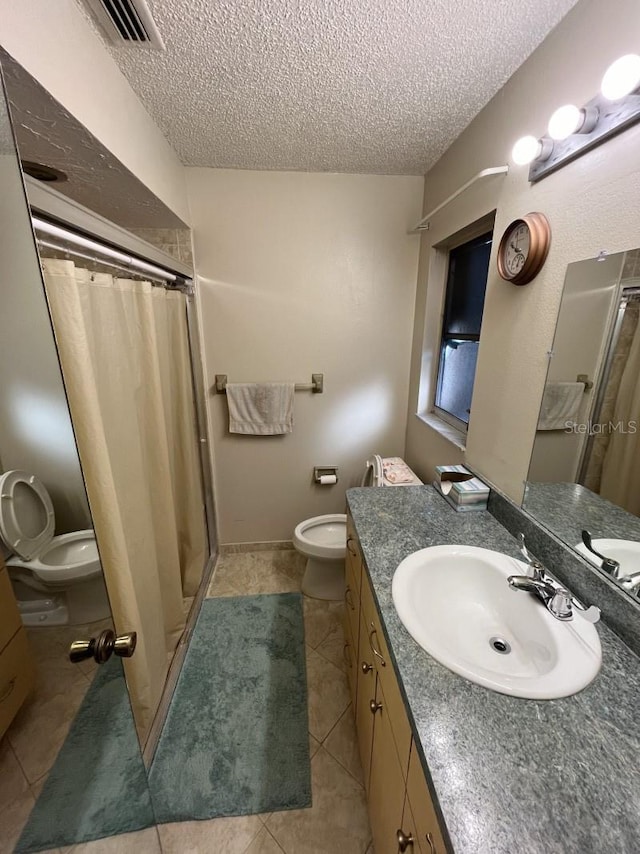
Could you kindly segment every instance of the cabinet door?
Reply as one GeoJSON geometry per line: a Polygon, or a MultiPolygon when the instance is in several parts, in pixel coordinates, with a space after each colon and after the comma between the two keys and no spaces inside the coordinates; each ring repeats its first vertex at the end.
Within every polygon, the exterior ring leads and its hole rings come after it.
{"type": "Polygon", "coordinates": [[[347,533],[346,554],[345,558],[346,566],[347,578],[352,574],[356,587],[356,591],[358,598],[360,594],[361,578],[361,565],[362,561],[359,543],[352,517],[348,513],[347,520],[347,533]]]}
{"type": "Polygon", "coordinates": [[[411,731],[397,679],[391,661],[389,652],[381,626],[370,585],[367,578],[363,576],[361,596],[361,611],[363,624],[360,635],[359,658],[362,658],[364,646],[368,645],[369,653],[378,673],[378,678],[385,693],[391,724],[399,758],[404,775],[406,777],[411,739],[411,731]]]}
{"type": "Polygon", "coordinates": [[[445,854],[446,849],[429,790],[425,779],[415,743],[412,741],[407,782],[407,797],[415,825],[414,837],[418,840],[421,851],[425,854],[445,854]]]}
{"type": "Polygon", "coordinates": [[[356,727],[365,788],[368,793],[369,785],[371,758],[375,714],[371,711],[371,702],[376,702],[376,671],[372,661],[372,655],[367,642],[367,637],[363,619],[361,618],[360,642],[356,670],[357,678],[356,727]]]}
{"type": "Polygon", "coordinates": [[[402,827],[403,810],[405,795],[405,781],[396,750],[386,703],[380,680],[377,683],[374,731],[368,804],[375,850],[376,854],[398,854],[398,829],[402,827]]]}
{"type": "Polygon", "coordinates": [[[344,596],[345,606],[345,624],[349,625],[352,637],[357,646],[359,638],[360,589],[361,585],[362,565],[357,547],[354,541],[350,547],[356,551],[354,555],[347,551],[346,559],[345,582],[345,592],[344,596]]]}
{"type": "Polygon", "coordinates": [[[357,648],[351,636],[350,626],[345,625],[344,657],[347,669],[347,673],[354,715],[356,714],[357,702],[357,684],[358,680],[357,657],[357,648]]]}

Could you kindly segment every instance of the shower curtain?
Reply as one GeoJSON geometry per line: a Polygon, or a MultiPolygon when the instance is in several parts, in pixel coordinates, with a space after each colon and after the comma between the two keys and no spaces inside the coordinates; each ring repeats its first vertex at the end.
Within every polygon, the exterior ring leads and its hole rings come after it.
{"type": "Polygon", "coordinates": [[[620,427],[611,435],[603,464],[600,495],[636,515],[640,515],[640,325],[637,325],[620,384],[613,411],[612,421],[620,427]]]}
{"type": "Polygon", "coordinates": [[[195,595],[205,566],[206,538],[185,311],[185,296],[141,281],[121,279],[75,266],[74,261],[43,259],[43,270],[59,353],[117,633],[137,631],[138,645],[134,656],[124,662],[138,734],[144,744],[161,696],[171,658],[185,625],[184,599],[195,595]]]}

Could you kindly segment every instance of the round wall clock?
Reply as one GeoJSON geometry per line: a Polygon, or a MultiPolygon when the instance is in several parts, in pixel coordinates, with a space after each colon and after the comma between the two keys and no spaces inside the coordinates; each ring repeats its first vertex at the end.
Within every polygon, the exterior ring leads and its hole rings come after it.
{"type": "Polygon", "coordinates": [[[542,213],[532,212],[519,219],[514,220],[505,230],[498,249],[497,260],[498,272],[502,278],[516,285],[526,285],[538,274],[545,262],[549,250],[551,235],[549,222],[542,213]]]}

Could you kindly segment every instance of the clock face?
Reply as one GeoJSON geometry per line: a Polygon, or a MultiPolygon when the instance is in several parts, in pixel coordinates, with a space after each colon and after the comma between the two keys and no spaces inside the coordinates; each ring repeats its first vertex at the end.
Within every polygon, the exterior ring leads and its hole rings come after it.
{"type": "Polygon", "coordinates": [[[541,270],[545,262],[550,247],[551,232],[548,220],[541,212],[531,212],[523,217],[513,221],[504,232],[498,249],[497,260],[498,273],[504,279],[515,285],[524,285],[531,281],[541,270]]]}
{"type": "Polygon", "coordinates": [[[508,233],[504,250],[503,260],[506,273],[511,277],[516,276],[522,271],[530,251],[530,232],[528,227],[525,222],[520,222],[508,233]]]}

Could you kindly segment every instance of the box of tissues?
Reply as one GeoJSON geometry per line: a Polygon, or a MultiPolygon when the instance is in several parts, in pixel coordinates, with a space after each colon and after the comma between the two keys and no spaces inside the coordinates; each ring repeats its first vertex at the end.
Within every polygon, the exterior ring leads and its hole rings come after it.
{"type": "Polygon", "coordinates": [[[436,466],[436,477],[433,483],[434,487],[456,511],[482,510],[486,508],[489,495],[489,486],[471,473],[462,464],[452,466],[436,466]]]}

